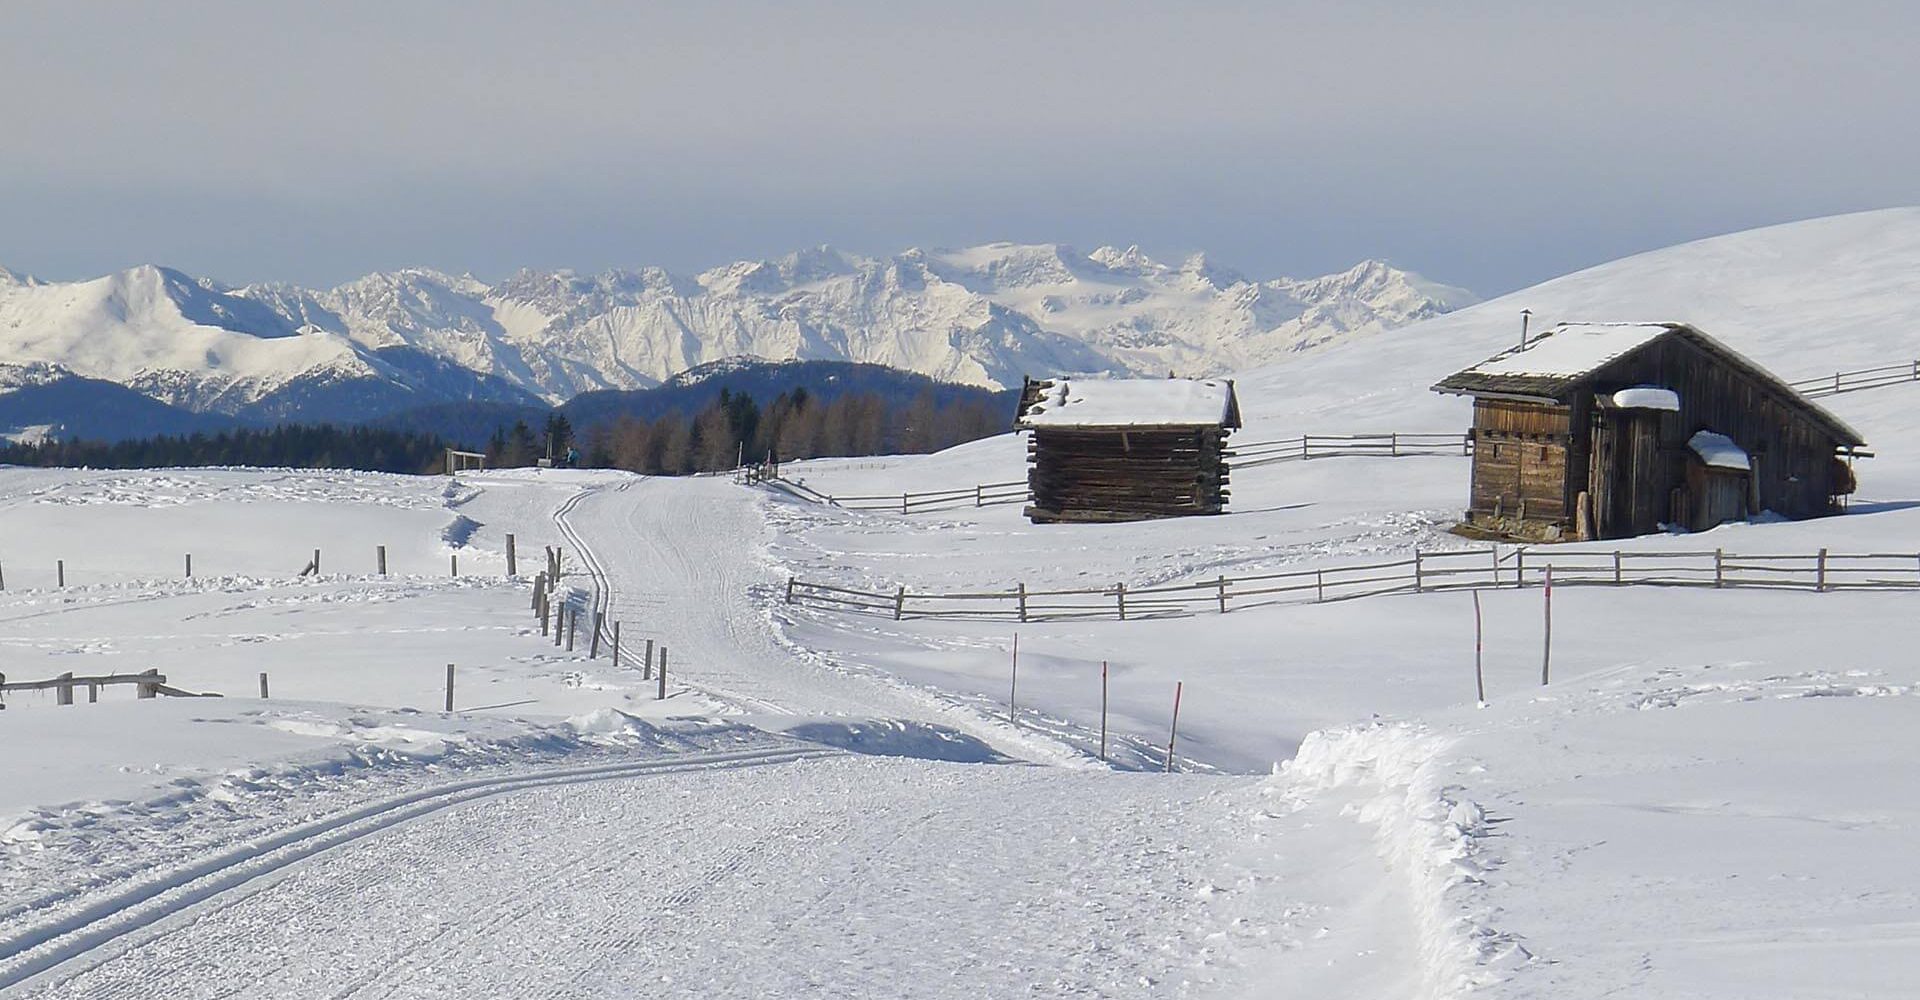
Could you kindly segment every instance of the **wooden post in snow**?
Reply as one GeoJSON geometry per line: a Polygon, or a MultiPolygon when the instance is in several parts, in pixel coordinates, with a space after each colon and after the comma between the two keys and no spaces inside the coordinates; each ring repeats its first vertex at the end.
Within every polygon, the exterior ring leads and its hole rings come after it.
{"type": "Polygon", "coordinates": [[[619,669],[621,648],[620,641],[620,622],[617,620],[612,623],[611,653],[614,669],[619,669]]]}
{"type": "Polygon", "coordinates": [[[1551,631],[1552,621],[1551,606],[1552,584],[1552,568],[1550,564],[1546,567],[1544,576],[1543,599],[1544,624],[1543,643],[1542,686],[1549,684],[1550,680],[1551,631]]]}
{"type": "Polygon", "coordinates": [[[658,683],[656,700],[664,700],[666,696],[668,661],[667,648],[663,644],[660,648],[660,651],[657,679],[658,683]]]}
{"type": "Polygon", "coordinates": [[[564,598],[561,602],[552,605],[553,617],[553,632],[552,636],[554,645],[557,649],[564,643],[565,619],[567,608],[564,598]]]}
{"type": "Polygon", "coordinates": [[[1017,725],[1017,711],[1016,707],[1018,656],[1018,632],[1013,635],[1009,703],[1009,722],[1017,725]]]}
{"type": "Polygon", "coordinates": [[[454,687],[455,665],[449,662],[446,667],[444,711],[451,713],[454,709],[454,687]]]}
{"type": "Polygon", "coordinates": [[[314,568],[314,575],[318,576],[320,574],[321,560],[321,550],[317,547],[313,553],[313,560],[312,564],[314,568]]]}
{"type": "Polygon", "coordinates": [[[457,552],[450,554],[450,576],[455,577],[459,576],[458,571],[457,552]]]}
{"type": "Polygon", "coordinates": [[[55,680],[63,682],[55,688],[57,705],[73,705],[74,686],[72,682],[74,674],[70,671],[59,676],[55,680]]]}
{"type": "Polygon", "coordinates": [[[1175,754],[1175,742],[1177,738],[1177,726],[1182,692],[1183,682],[1176,682],[1176,693],[1174,701],[1166,763],[1166,772],[1170,773],[1174,770],[1175,754]]]}
{"type": "Polygon", "coordinates": [[[1126,594],[1126,586],[1123,581],[1115,585],[1115,591],[1117,606],[1118,617],[1120,621],[1127,621],[1126,594]]]}
{"type": "Polygon", "coordinates": [[[1416,594],[1424,592],[1423,552],[1416,548],[1413,553],[1414,573],[1414,582],[1416,594]]]}
{"type": "Polygon", "coordinates": [[[509,578],[517,576],[517,562],[515,536],[512,532],[505,535],[506,546],[507,574],[509,578]]]}
{"type": "Polygon", "coordinates": [[[376,546],[377,562],[377,574],[383,577],[387,575],[387,561],[386,546],[382,545],[376,546]]]}
{"type": "Polygon", "coordinates": [[[645,642],[645,651],[643,673],[643,679],[651,679],[653,671],[655,640],[649,637],[645,642]]]}
{"type": "Polygon", "coordinates": [[[898,621],[902,619],[904,614],[904,607],[906,599],[906,587],[902,584],[898,589],[895,600],[893,612],[893,616],[894,620],[898,621]]]}
{"type": "Polygon", "coordinates": [[[1022,582],[1017,584],[1016,591],[1018,619],[1021,623],[1026,623],[1028,619],[1028,612],[1027,589],[1025,584],[1022,582]]]}
{"type": "Polygon", "coordinates": [[[265,672],[259,672],[258,678],[259,697],[263,700],[269,699],[269,689],[268,674],[265,672]]]}
{"type": "Polygon", "coordinates": [[[579,614],[578,609],[570,609],[567,618],[567,631],[565,649],[569,653],[574,651],[579,614]]]}
{"type": "Polygon", "coordinates": [[[589,645],[590,659],[597,659],[601,632],[604,626],[604,613],[595,610],[592,615],[589,645]]]}
{"type": "Polygon", "coordinates": [[[1476,682],[1477,703],[1482,705],[1486,703],[1482,662],[1483,646],[1483,629],[1481,605],[1477,590],[1472,592],[1475,630],[1474,659],[1476,682]]]}
{"type": "Polygon", "coordinates": [[[185,554],[185,577],[189,579],[193,578],[192,561],[192,554],[189,552],[185,554]]]}
{"type": "Polygon", "coordinates": [[[1218,595],[1218,607],[1219,613],[1224,615],[1227,611],[1227,589],[1228,583],[1227,578],[1222,575],[1217,579],[1218,595]]]}
{"type": "Polygon", "coordinates": [[[1100,760],[1106,760],[1106,660],[1100,660],[1100,760]]]}
{"type": "Polygon", "coordinates": [[[1828,549],[1822,548],[1818,551],[1816,567],[1816,592],[1824,592],[1827,587],[1827,571],[1828,549]]]}
{"type": "Polygon", "coordinates": [[[64,588],[64,560],[56,560],[57,580],[57,587],[64,588]]]}

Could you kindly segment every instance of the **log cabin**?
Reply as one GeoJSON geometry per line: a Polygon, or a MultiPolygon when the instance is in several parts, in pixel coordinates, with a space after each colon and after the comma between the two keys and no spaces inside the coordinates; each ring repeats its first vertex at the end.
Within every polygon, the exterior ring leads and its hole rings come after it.
{"type": "Polygon", "coordinates": [[[1024,511],[1033,522],[1114,522],[1221,513],[1228,500],[1227,435],[1242,424],[1232,380],[1057,378],[1025,381],[1014,428],[1030,431],[1028,480],[1033,502],[1024,511]]]}
{"type": "Polygon", "coordinates": [[[1566,324],[1436,383],[1433,390],[1474,398],[1472,483],[1463,531],[1475,535],[1537,541],[1621,538],[1672,528],[1701,530],[1768,511],[1793,519],[1831,513],[1854,487],[1851,463],[1865,443],[1855,430],[1750,360],[1686,323],[1566,324]]]}

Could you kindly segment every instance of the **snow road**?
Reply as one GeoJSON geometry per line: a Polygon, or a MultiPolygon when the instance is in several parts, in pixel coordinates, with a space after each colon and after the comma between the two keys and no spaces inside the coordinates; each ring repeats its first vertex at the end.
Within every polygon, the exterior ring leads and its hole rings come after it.
{"type": "Polygon", "coordinates": [[[356,998],[452,996],[840,996],[1183,995],[1240,978],[1238,945],[1275,943],[1273,913],[1306,913],[1274,899],[1280,886],[1244,866],[1249,825],[1262,815],[1252,782],[1189,776],[1175,788],[1153,776],[1021,767],[985,767],[839,755],[800,762],[794,748],[700,759],[569,780],[533,780],[375,819],[360,834],[293,853],[195,893],[189,887],[113,914],[78,932],[89,947],[47,972],[16,960],[7,974],[18,997],[193,998],[240,995],[356,998]]]}

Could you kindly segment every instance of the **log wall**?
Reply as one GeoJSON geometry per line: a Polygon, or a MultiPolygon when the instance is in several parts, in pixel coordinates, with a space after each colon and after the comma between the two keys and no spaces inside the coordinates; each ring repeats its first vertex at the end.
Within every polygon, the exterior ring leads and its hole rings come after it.
{"type": "Polygon", "coordinates": [[[1197,428],[1107,429],[1035,429],[1029,443],[1029,485],[1034,501],[1025,511],[1033,521],[1120,521],[1219,513],[1227,503],[1229,477],[1224,452],[1225,429],[1216,427],[1197,428]]]}

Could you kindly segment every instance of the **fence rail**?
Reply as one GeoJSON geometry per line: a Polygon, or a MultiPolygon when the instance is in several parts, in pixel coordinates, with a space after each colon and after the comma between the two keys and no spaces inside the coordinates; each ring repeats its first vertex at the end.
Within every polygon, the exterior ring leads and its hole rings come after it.
{"type": "Polygon", "coordinates": [[[1920,359],[1848,371],[1837,371],[1831,375],[1817,376],[1789,382],[1790,386],[1807,397],[1815,398],[1909,382],[1920,381],[1920,359]]]}
{"type": "Polygon", "coordinates": [[[990,620],[1022,622],[1108,619],[1129,620],[1182,617],[1267,606],[1325,603],[1396,594],[1540,586],[1551,571],[1554,584],[1577,586],[1650,586],[1803,590],[1814,592],[1857,590],[1920,590],[1920,553],[1874,553],[1746,554],[1720,550],[1676,552],[1563,550],[1545,554],[1524,549],[1495,549],[1414,553],[1406,559],[1132,587],[1122,583],[1087,588],[1030,589],[1021,583],[1005,590],[958,593],[914,592],[903,586],[883,593],[790,578],[784,599],[790,605],[903,619],[990,620]]]}
{"type": "Polygon", "coordinates": [[[216,694],[204,694],[182,690],[168,685],[166,676],[152,669],[136,674],[76,675],[70,672],[46,680],[7,682],[4,674],[0,674],[0,693],[54,690],[58,705],[73,705],[76,688],[86,688],[89,702],[97,702],[101,688],[114,685],[135,685],[137,698],[148,699],[161,695],[173,697],[220,697],[216,694]]]}

